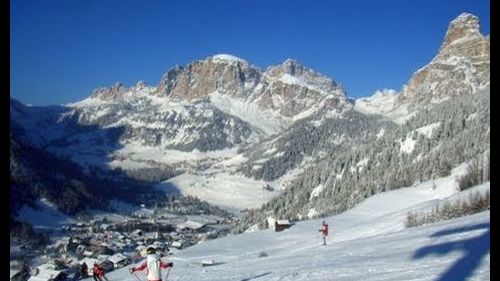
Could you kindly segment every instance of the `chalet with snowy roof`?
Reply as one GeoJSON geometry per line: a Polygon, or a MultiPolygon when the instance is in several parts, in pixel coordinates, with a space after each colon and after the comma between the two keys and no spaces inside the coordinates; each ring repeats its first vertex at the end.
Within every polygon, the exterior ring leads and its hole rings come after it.
{"type": "Polygon", "coordinates": [[[165,247],[165,243],[159,242],[160,241],[156,241],[153,243],[153,247],[155,247],[157,249],[163,250],[165,247]]]}
{"type": "Polygon", "coordinates": [[[98,255],[97,258],[98,260],[102,262],[102,261],[107,260],[110,256],[111,258],[111,255],[107,255],[101,254],[103,255],[98,255]]]}
{"type": "Polygon", "coordinates": [[[208,266],[212,266],[216,264],[215,261],[216,260],[210,259],[204,259],[206,260],[202,260],[201,263],[201,264],[203,267],[208,266]]]}
{"type": "Polygon", "coordinates": [[[182,247],[183,243],[183,241],[174,241],[171,245],[171,247],[179,249],[182,247]]]}
{"type": "Polygon", "coordinates": [[[131,237],[135,238],[139,237],[143,235],[143,231],[139,229],[134,230],[131,234],[130,232],[130,235],[131,237]]]}
{"type": "Polygon", "coordinates": [[[161,236],[160,232],[156,231],[152,231],[154,232],[148,232],[144,234],[144,236],[152,239],[159,239],[161,236]]]}
{"type": "Polygon", "coordinates": [[[146,247],[143,245],[138,245],[135,249],[136,252],[140,253],[145,252],[146,247]]]}
{"type": "Polygon", "coordinates": [[[90,257],[94,256],[94,252],[92,251],[85,251],[81,254],[84,254],[82,255],[86,257],[90,257]]]}
{"type": "Polygon", "coordinates": [[[283,230],[288,228],[292,225],[289,220],[276,220],[275,223],[275,231],[283,231],[283,230]]]}
{"type": "Polygon", "coordinates": [[[178,229],[182,230],[186,230],[199,231],[206,225],[204,223],[190,220],[187,220],[187,221],[183,223],[178,225],[178,229]]]}
{"type": "Polygon", "coordinates": [[[108,258],[108,260],[112,262],[114,266],[114,268],[120,268],[128,265],[129,263],[130,265],[130,259],[126,256],[121,253],[118,253],[108,258]]]}
{"type": "Polygon", "coordinates": [[[101,230],[105,231],[109,229],[110,225],[106,223],[104,223],[100,225],[99,228],[101,230]]]}
{"type": "Polygon", "coordinates": [[[110,255],[114,254],[114,252],[107,243],[103,243],[97,247],[97,253],[103,255],[110,255]]]}

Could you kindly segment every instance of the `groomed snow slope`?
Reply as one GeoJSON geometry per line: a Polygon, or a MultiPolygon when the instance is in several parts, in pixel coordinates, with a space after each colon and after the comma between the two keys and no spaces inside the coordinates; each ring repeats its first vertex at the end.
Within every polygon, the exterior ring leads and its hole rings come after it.
{"type": "MultiPolygon", "coordinates": [[[[454,181],[457,170],[450,177],[423,183],[415,187],[401,189],[376,195],[370,198],[351,210],[325,219],[330,224],[330,234],[328,238],[328,245],[322,247],[319,229],[322,219],[313,220],[297,223],[289,229],[278,233],[271,229],[236,235],[210,241],[189,248],[165,259],[174,262],[174,266],[169,275],[168,280],[188,281],[211,280],[251,281],[322,280],[348,281],[371,280],[439,280],[443,281],[474,280],[490,280],[490,263],[489,242],[490,212],[488,211],[470,216],[407,229],[404,224],[408,210],[431,210],[437,203],[446,200],[455,200],[465,194],[457,194],[454,181]],[[201,267],[201,260],[213,259],[216,265],[208,267],[201,267]],[[261,253],[267,253],[266,257],[259,257],[261,253]]],[[[128,272],[128,268],[108,273],[109,280],[137,281],[137,278],[128,272]]],[[[486,183],[471,190],[484,192],[489,190],[490,184],[486,183]]],[[[137,273],[141,280],[145,279],[144,273],[137,273]]]]}

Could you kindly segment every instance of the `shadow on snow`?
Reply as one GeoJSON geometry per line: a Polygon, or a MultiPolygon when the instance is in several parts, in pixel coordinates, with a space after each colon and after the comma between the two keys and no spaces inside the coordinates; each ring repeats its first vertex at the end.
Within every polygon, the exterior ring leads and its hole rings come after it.
{"type": "Polygon", "coordinates": [[[483,229],[487,229],[488,230],[478,236],[467,239],[448,242],[440,244],[427,246],[420,249],[413,255],[413,259],[421,259],[431,255],[437,255],[442,256],[454,251],[461,251],[465,254],[459,259],[445,272],[436,281],[458,281],[467,280],[474,272],[476,268],[478,268],[483,257],[489,253],[490,249],[490,223],[483,223],[466,227],[462,227],[435,232],[431,237],[440,237],[453,234],[483,229]]]}
{"type": "Polygon", "coordinates": [[[271,272],[266,272],[261,274],[246,278],[245,278],[240,281],[247,281],[255,279],[271,274],[273,272],[269,271],[271,272]]]}

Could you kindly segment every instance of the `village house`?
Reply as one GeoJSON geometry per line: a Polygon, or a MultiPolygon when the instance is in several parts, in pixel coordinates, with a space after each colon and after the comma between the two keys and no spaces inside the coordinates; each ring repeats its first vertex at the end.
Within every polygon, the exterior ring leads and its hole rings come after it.
{"type": "Polygon", "coordinates": [[[111,255],[107,255],[103,254],[102,255],[98,255],[97,258],[98,260],[102,262],[102,261],[107,260],[110,256],[111,258],[111,255]]]}
{"type": "Polygon", "coordinates": [[[281,231],[290,227],[291,225],[290,221],[288,220],[279,220],[275,221],[275,231],[281,231]]]}
{"type": "Polygon", "coordinates": [[[189,230],[193,232],[196,232],[201,230],[205,225],[205,224],[200,222],[189,220],[187,220],[187,221],[183,223],[178,225],[177,228],[180,230],[189,230]]]}
{"type": "Polygon", "coordinates": [[[145,254],[146,247],[143,245],[138,245],[135,250],[136,252],[137,253],[141,255],[142,256],[144,251],[145,254]]]}
{"type": "Polygon", "coordinates": [[[105,272],[109,272],[113,270],[114,268],[114,263],[110,261],[107,259],[105,260],[99,261],[99,263],[97,264],[103,268],[105,272]]]}
{"type": "Polygon", "coordinates": [[[83,252],[82,255],[86,257],[90,257],[94,256],[94,252],[93,251],[89,251],[87,250],[83,252]]]}
{"type": "Polygon", "coordinates": [[[134,238],[138,238],[142,236],[144,232],[140,229],[138,229],[134,230],[131,234],[130,232],[130,237],[134,238]]]}
{"type": "Polygon", "coordinates": [[[181,240],[179,241],[174,241],[171,245],[171,247],[178,249],[181,249],[183,244],[183,241],[181,240]]]}
{"type": "Polygon", "coordinates": [[[110,227],[110,225],[106,223],[104,223],[100,225],[98,229],[102,230],[103,231],[107,231],[110,227]]]}
{"type": "Polygon", "coordinates": [[[154,247],[158,250],[163,251],[165,250],[165,245],[166,247],[165,243],[159,241],[155,241],[152,245],[154,247]]]}
{"type": "Polygon", "coordinates": [[[128,265],[129,263],[130,265],[130,259],[126,256],[124,254],[118,253],[108,258],[108,260],[112,262],[114,266],[114,268],[120,268],[128,265]]]}

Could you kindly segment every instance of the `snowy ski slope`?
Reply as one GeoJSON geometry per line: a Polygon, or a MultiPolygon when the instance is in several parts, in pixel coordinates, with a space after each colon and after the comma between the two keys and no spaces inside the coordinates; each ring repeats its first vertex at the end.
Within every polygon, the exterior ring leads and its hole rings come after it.
{"type": "MultiPolygon", "coordinates": [[[[490,227],[490,212],[488,211],[465,217],[407,229],[404,225],[408,210],[430,210],[439,202],[454,200],[463,197],[464,193],[457,193],[455,179],[456,175],[464,170],[462,166],[449,177],[423,183],[417,186],[391,191],[373,196],[349,211],[324,219],[330,224],[330,233],[327,246],[321,246],[321,238],[318,232],[322,219],[311,220],[297,223],[289,229],[278,233],[271,229],[240,234],[210,241],[191,247],[164,259],[175,262],[167,280],[178,281],[218,280],[245,281],[277,281],[298,280],[323,281],[330,280],[341,281],[378,280],[438,280],[442,281],[477,280],[490,280],[490,255],[489,251],[490,227]],[[216,265],[201,267],[201,261],[213,259],[216,265]]],[[[108,273],[109,280],[136,281],[138,279],[127,271],[129,267],[108,273]]],[[[490,184],[486,183],[466,192],[484,192],[489,190],[490,184]]],[[[142,281],[146,279],[144,273],[136,273],[142,281]]]]}

